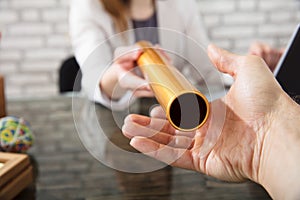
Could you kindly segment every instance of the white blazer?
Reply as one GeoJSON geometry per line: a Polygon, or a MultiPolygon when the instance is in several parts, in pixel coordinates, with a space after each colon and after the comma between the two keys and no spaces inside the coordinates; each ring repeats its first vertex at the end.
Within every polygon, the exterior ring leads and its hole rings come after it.
{"type": "MultiPolygon", "coordinates": [[[[115,49],[120,46],[134,45],[134,32],[130,31],[125,33],[128,39],[127,43],[115,36],[116,32],[114,28],[112,19],[102,6],[99,0],[71,0],[70,16],[69,20],[71,40],[75,56],[81,68],[83,76],[82,79],[82,90],[87,93],[90,100],[100,103],[112,109],[121,110],[128,107],[132,92],[128,91],[121,99],[115,102],[109,100],[101,91],[99,87],[99,83],[102,75],[112,62],[115,49]]],[[[209,87],[215,87],[215,85],[219,85],[216,71],[209,62],[205,51],[209,41],[207,37],[206,32],[199,15],[198,4],[193,0],[156,0],[156,8],[158,27],[163,29],[159,29],[159,36],[160,46],[170,52],[170,56],[174,64],[182,73],[191,78],[188,79],[194,84],[199,83],[203,85],[204,81],[209,87]],[[194,67],[187,65],[185,59],[189,61],[194,67]],[[203,50],[198,46],[202,46],[203,50]]],[[[132,28],[132,24],[129,20],[129,30],[132,28]]]]}

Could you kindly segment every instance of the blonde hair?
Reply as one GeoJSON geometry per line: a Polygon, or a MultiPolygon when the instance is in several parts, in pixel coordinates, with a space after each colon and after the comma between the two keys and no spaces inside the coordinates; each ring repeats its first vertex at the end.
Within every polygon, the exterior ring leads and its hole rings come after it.
{"type": "Polygon", "coordinates": [[[113,20],[117,32],[122,32],[127,30],[128,28],[128,7],[129,9],[130,0],[100,0],[104,8],[111,16],[113,20]]]}

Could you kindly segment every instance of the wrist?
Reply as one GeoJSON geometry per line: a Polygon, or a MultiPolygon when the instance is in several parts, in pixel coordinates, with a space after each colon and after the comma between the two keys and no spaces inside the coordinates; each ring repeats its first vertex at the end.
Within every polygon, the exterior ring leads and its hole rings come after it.
{"type": "Polygon", "coordinates": [[[114,90],[117,86],[118,82],[117,72],[114,66],[115,65],[112,65],[105,71],[101,79],[100,80],[99,86],[101,91],[108,97],[111,99],[112,99],[114,94],[114,90]]]}
{"type": "Polygon", "coordinates": [[[299,195],[298,190],[300,172],[298,169],[300,162],[299,156],[300,152],[300,132],[298,126],[300,123],[300,107],[290,98],[283,92],[280,97],[276,102],[273,111],[267,115],[267,119],[264,138],[262,144],[259,168],[256,182],[260,183],[269,193],[273,198],[280,199],[294,199],[295,195],[299,195]]]}

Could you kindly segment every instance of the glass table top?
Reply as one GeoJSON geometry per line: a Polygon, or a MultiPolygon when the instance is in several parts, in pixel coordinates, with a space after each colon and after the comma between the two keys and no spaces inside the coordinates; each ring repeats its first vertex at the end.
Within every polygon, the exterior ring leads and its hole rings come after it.
{"type": "Polygon", "coordinates": [[[197,172],[171,167],[140,154],[129,145],[129,140],[122,135],[120,129],[124,118],[128,112],[147,113],[153,102],[152,100],[142,100],[134,104],[130,110],[126,112],[113,112],[97,104],[91,102],[81,97],[74,98],[62,96],[46,99],[12,100],[7,101],[8,115],[22,117],[30,122],[35,138],[35,145],[28,151],[34,168],[34,183],[18,195],[16,199],[86,199],[90,200],[103,199],[187,199],[270,199],[265,190],[260,186],[250,181],[243,183],[229,183],[217,180],[197,172]]]}

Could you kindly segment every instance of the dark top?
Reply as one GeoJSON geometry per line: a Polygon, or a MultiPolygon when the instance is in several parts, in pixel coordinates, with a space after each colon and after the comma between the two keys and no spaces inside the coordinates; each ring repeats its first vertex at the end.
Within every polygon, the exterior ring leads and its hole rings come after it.
{"type": "Polygon", "coordinates": [[[157,27],[158,26],[157,21],[157,15],[155,11],[154,14],[149,18],[145,20],[132,20],[134,30],[135,34],[135,41],[145,40],[150,42],[153,44],[157,44],[159,43],[157,27]]]}

